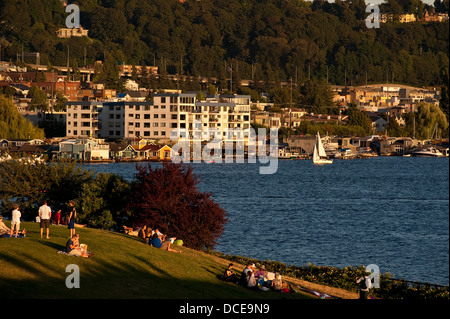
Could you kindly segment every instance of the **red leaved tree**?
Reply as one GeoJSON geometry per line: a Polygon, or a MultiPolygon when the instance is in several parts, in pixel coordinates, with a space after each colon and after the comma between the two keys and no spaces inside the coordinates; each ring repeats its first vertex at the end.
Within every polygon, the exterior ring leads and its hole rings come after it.
{"type": "Polygon", "coordinates": [[[171,237],[175,236],[183,240],[185,246],[196,249],[213,248],[224,229],[224,225],[227,221],[225,211],[211,198],[211,194],[200,192],[197,187],[199,180],[192,172],[192,168],[183,164],[163,163],[163,167],[154,169],[150,165],[144,166],[136,165],[138,171],[135,175],[135,180],[132,185],[131,198],[128,207],[131,213],[134,227],[146,225],[157,229],[171,237]]]}

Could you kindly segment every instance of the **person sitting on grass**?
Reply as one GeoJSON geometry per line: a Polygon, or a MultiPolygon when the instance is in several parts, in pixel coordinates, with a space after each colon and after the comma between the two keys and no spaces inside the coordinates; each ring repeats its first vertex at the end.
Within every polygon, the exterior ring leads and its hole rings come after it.
{"type": "Polygon", "coordinates": [[[91,254],[89,253],[85,250],[81,249],[79,242],[79,234],[73,234],[71,238],[67,241],[66,246],[66,252],[70,255],[82,257],[90,257],[91,254]]]}
{"type": "MultiPolygon", "coordinates": [[[[6,226],[3,221],[3,218],[0,214],[0,236],[8,237],[13,237],[11,236],[10,236],[11,230],[11,229],[6,226]]],[[[23,229],[21,232],[19,229],[18,233],[19,237],[25,237],[27,231],[25,230],[27,229],[23,229]]]]}
{"type": "Polygon", "coordinates": [[[267,273],[266,275],[265,266],[263,265],[261,265],[259,269],[254,275],[257,281],[262,278],[266,277],[267,273]]]}
{"type": "Polygon", "coordinates": [[[134,236],[141,237],[139,238],[145,239],[145,231],[147,227],[148,226],[134,228],[125,226],[123,226],[124,230],[125,233],[129,235],[134,236]]]}
{"type": "Polygon", "coordinates": [[[234,265],[232,264],[234,263],[230,263],[226,269],[222,277],[223,282],[224,281],[231,282],[237,282],[237,277],[236,273],[232,270],[234,265]]]}
{"type": "Polygon", "coordinates": [[[281,280],[281,276],[278,272],[277,274],[276,272],[275,277],[271,284],[271,288],[275,291],[281,291],[283,287],[282,278],[281,280]]]}
{"type": "Polygon", "coordinates": [[[10,234],[11,230],[5,225],[3,221],[3,218],[0,214],[0,235],[3,235],[10,234]]]}
{"type": "MultiPolygon", "coordinates": [[[[178,251],[170,248],[171,244],[171,240],[163,241],[163,236],[161,236],[156,233],[153,235],[152,244],[153,247],[169,251],[181,253],[181,251],[178,251]]],[[[174,238],[176,238],[175,236],[174,238]]]]}

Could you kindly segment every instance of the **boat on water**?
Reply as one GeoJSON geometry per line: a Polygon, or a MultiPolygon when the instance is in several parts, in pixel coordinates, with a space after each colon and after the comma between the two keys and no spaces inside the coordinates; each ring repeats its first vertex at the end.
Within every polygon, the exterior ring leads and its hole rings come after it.
{"type": "Polygon", "coordinates": [[[292,151],[285,148],[279,148],[278,151],[278,159],[298,159],[300,156],[301,155],[295,152],[292,152],[292,151]]]}
{"type": "Polygon", "coordinates": [[[444,157],[444,154],[437,149],[433,147],[429,147],[429,148],[418,150],[411,152],[411,156],[416,157],[444,157]]]}
{"type": "Polygon", "coordinates": [[[313,152],[313,164],[332,164],[334,160],[328,158],[322,143],[319,132],[317,134],[313,152]]]}

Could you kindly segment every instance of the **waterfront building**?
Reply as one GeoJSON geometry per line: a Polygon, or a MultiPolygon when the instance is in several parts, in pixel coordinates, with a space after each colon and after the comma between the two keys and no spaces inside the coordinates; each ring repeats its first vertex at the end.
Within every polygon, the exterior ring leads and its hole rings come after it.
{"type": "Polygon", "coordinates": [[[57,153],[57,157],[60,159],[70,159],[91,161],[92,160],[104,160],[110,158],[110,146],[102,139],[75,139],[63,141],[59,143],[59,150],[57,153]]]}
{"type": "Polygon", "coordinates": [[[238,128],[245,130],[250,128],[250,96],[242,95],[210,96],[203,100],[198,100],[195,93],[158,93],[153,96],[153,101],[119,101],[115,99],[100,101],[72,101],[67,103],[66,136],[72,138],[91,138],[95,137],[108,139],[141,138],[159,140],[164,143],[170,142],[172,130],[179,130],[172,140],[177,140],[181,138],[193,139],[196,132],[201,133],[200,140],[209,140],[210,136],[205,135],[210,128],[216,130],[224,140],[228,138],[227,132],[238,128]]]}

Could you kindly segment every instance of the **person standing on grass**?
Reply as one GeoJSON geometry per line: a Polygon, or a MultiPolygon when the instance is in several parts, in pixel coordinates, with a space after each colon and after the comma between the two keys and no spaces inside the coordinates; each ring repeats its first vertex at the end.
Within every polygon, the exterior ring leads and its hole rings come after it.
{"type": "Polygon", "coordinates": [[[49,239],[49,232],[51,213],[51,208],[47,205],[47,201],[45,200],[44,199],[42,207],[41,205],[38,212],[40,220],[40,235],[42,239],[43,237],[43,229],[45,226],[46,230],[46,238],[49,239]]]}
{"type": "Polygon", "coordinates": [[[369,276],[367,275],[366,275],[356,279],[356,283],[360,284],[359,285],[359,290],[360,298],[358,299],[368,299],[369,295],[369,291],[372,285],[371,284],[371,280],[369,276]]]}
{"type": "Polygon", "coordinates": [[[19,233],[20,225],[21,212],[19,210],[19,206],[18,204],[14,204],[14,209],[12,212],[11,228],[10,233],[10,237],[14,236],[13,235],[14,229],[15,227],[15,236],[17,239],[19,233]]]}
{"type": "Polygon", "coordinates": [[[69,220],[68,224],[68,228],[70,231],[70,238],[72,238],[75,233],[75,223],[77,215],[76,209],[75,208],[73,200],[69,201],[69,214],[68,218],[69,220]]]}

